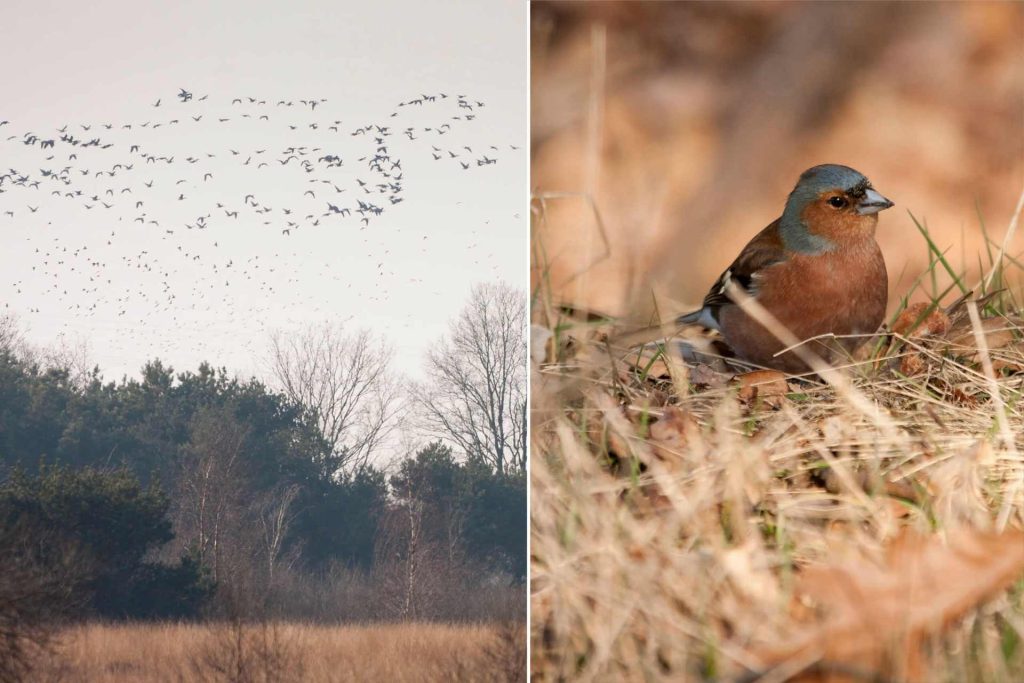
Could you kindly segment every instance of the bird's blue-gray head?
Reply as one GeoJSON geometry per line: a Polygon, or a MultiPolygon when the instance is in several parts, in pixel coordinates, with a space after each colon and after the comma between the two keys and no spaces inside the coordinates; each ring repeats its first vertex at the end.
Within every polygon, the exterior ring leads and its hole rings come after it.
{"type": "Polygon", "coordinates": [[[818,234],[806,223],[806,212],[812,203],[819,202],[851,220],[863,216],[871,216],[892,206],[892,202],[876,191],[864,175],[852,168],[836,164],[826,164],[813,167],[804,172],[789,196],[781,220],[780,231],[787,247],[796,251],[813,252],[831,251],[836,244],[826,236],[818,234]]]}

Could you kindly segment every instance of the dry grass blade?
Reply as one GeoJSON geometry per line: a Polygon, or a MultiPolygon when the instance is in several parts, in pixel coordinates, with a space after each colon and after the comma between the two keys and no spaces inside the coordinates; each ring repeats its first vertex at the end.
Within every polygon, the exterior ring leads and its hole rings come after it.
{"type": "MultiPolygon", "coordinates": [[[[997,381],[989,353],[989,343],[976,306],[969,302],[968,309],[978,350],[989,388],[990,397],[996,414],[996,421],[1004,444],[1015,461],[1020,460],[1007,416],[1001,389],[997,381]]],[[[1024,480],[1024,468],[1012,481],[1005,494],[997,520],[997,528],[1005,529],[1011,511],[1024,480]]]]}
{"type": "Polygon", "coordinates": [[[998,257],[994,259],[993,264],[981,283],[984,289],[988,289],[993,279],[1002,266],[1003,262],[1003,257],[1006,255],[1008,246],[1011,242],[1016,232],[1021,214],[1024,209],[1024,190],[1023,188],[1019,197],[1006,233],[1000,247],[998,257]]]}

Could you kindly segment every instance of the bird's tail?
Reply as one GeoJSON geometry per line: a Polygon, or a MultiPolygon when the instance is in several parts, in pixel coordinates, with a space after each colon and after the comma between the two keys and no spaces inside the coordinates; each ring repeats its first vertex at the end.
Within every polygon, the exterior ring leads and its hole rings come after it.
{"type": "Polygon", "coordinates": [[[712,329],[718,329],[718,324],[706,307],[677,317],[675,321],[617,333],[609,337],[608,342],[610,346],[617,347],[622,346],[629,347],[641,345],[652,341],[663,340],[678,334],[682,326],[691,325],[700,325],[712,329]]]}
{"type": "Polygon", "coordinates": [[[676,323],[680,325],[687,325],[696,324],[699,322],[704,309],[699,309],[680,316],[676,318],[676,323]]]}
{"type": "Polygon", "coordinates": [[[692,312],[679,316],[676,320],[677,325],[699,325],[709,329],[715,330],[719,330],[719,324],[711,309],[706,306],[692,312]]]}

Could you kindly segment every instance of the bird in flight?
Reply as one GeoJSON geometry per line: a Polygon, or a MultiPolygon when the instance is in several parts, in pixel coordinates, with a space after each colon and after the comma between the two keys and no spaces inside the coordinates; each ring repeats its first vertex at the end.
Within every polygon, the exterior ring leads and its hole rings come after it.
{"type": "MultiPolygon", "coordinates": [[[[55,205],[82,212],[101,208],[104,228],[122,220],[130,226],[131,240],[107,229],[94,245],[79,224],[58,233],[58,220],[52,222],[55,237],[89,242],[71,246],[57,258],[39,253],[30,263],[54,282],[81,282],[88,306],[64,297],[70,321],[87,308],[99,319],[107,306],[111,315],[125,315],[132,303],[160,301],[170,321],[180,316],[182,303],[209,305],[212,290],[222,296],[227,315],[263,319],[265,312],[241,310],[243,303],[227,295],[223,288],[245,277],[286,307],[284,281],[301,277],[301,249],[318,244],[313,235],[328,236],[335,226],[360,225],[360,231],[377,226],[378,218],[389,211],[396,215],[407,208],[407,190],[424,176],[413,171],[415,154],[439,162],[434,173],[447,173],[448,160],[457,158],[466,173],[483,163],[494,163],[495,157],[470,158],[472,148],[488,147],[488,141],[459,139],[469,117],[453,115],[475,101],[442,93],[420,93],[358,126],[347,125],[339,115],[323,115],[332,105],[324,98],[279,101],[274,117],[268,116],[267,100],[248,96],[196,96],[184,87],[168,93],[168,104],[152,99],[150,120],[109,119],[104,123],[71,119],[59,129],[59,140],[23,130],[5,142],[0,138],[0,159],[12,158],[2,144],[15,145],[27,161],[0,172],[0,212],[11,219],[25,210],[44,217],[55,205]],[[242,230],[254,216],[268,229],[265,239],[294,236],[306,229],[293,254],[275,254],[275,268],[234,264],[229,281],[217,276],[228,267],[203,252],[216,246],[216,254],[231,254],[231,230],[242,230]],[[325,212],[321,193],[307,183],[330,185],[337,195],[353,191],[360,199],[351,208],[328,202],[325,212]],[[150,235],[166,240],[168,248],[150,253],[131,244],[145,244],[150,235]],[[242,182],[252,182],[240,208],[234,193],[242,182]],[[254,199],[271,191],[276,211],[254,199]],[[123,266],[142,277],[116,277],[123,266]],[[194,110],[183,116],[173,110],[186,103],[194,110]],[[84,131],[97,137],[80,139],[67,131],[84,131]],[[130,203],[113,199],[123,193],[134,194],[130,203]],[[93,248],[115,256],[105,263],[93,248]],[[84,270],[80,261],[87,253],[92,260],[84,270]],[[239,107],[237,114],[224,116],[227,107],[239,107]],[[259,137],[248,127],[260,125],[259,137]]],[[[369,258],[388,253],[374,239],[403,239],[400,227],[382,228],[359,236],[369,258]]],[[[411,236],[426,254],[429,242],[411,236]]],[[[245,248],[261,246],[254,234],[245,248]]],[[[489,155],[509,146],[489,145],[489,155]]]]}

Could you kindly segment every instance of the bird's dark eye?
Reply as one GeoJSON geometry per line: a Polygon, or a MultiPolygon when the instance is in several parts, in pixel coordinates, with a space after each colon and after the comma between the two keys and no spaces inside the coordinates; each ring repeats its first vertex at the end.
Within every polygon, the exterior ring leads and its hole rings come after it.
{"type": "Polygon", "coordinates": [[[831,206],[838,209],[843,208],[847,205],[847,201],[843,197],[837,196],[833,196],[827,201],[831,206]]]}

